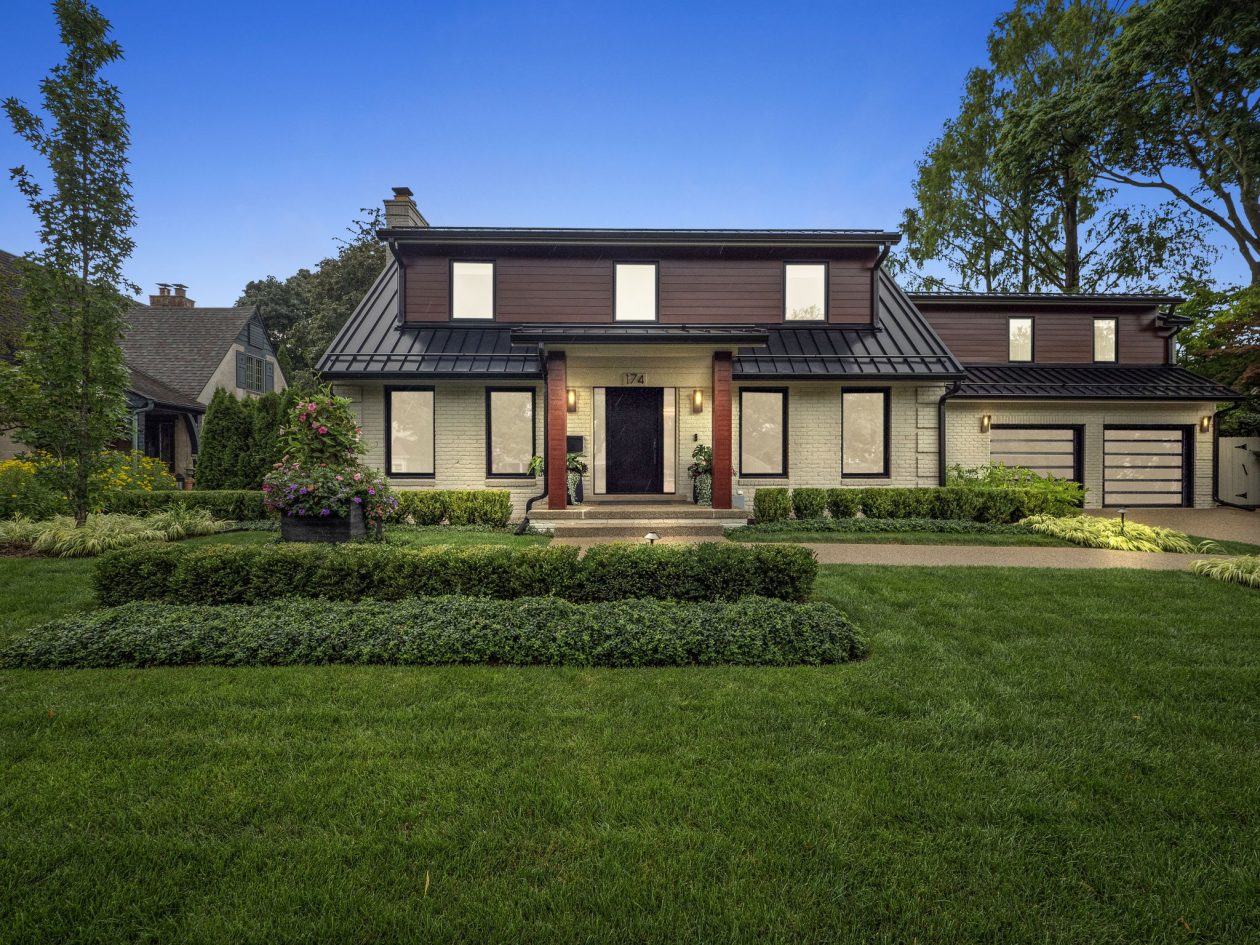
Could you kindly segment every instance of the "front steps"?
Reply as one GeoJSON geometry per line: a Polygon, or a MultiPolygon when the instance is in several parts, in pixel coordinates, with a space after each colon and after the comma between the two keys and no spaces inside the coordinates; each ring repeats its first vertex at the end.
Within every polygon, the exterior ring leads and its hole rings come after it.
{"type": "Polygon", "coordinates": [[[747,524],[747,517],[743,510],[712,509],[687,502],[631,502],[619,503],[595,501],[559,510],[536,509],[530,514],[530,523],[537,529],[551,531],[556,538],[582,540],[586,539],[642,541],[650,531],[663,539],[695,540],[722,539],[725,527],[747,524]]]}

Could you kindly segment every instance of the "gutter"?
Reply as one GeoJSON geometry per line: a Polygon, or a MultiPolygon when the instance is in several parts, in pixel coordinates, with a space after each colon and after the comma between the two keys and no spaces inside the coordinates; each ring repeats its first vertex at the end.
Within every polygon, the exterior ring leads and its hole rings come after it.
{"type": "Polygon", "coordinates": [[[947,481],[946,466],[946,401],[960,393],[961,381],[955,381],[941,396],[938,400],[938,486],[944,487],[947,481]]]}
{"type": "Polygon", "coordinates": [[[870,292],[871,302],[871,324],[874,329],[879,329],[879,273],[884,262],[890,253],[892,244],[884,243],[872,267],[870,292]]]}
{"type": "Polygon", "coordinates": [[[1219,462],[1220,458],[1219,436],[1220,417],[1242,406],[1241,400],[1215,412],[1213,416],[1213,435],[1212,498],[1217,504],[1250,512],[1260,511],[1260,507],[1245,506],[1223,499],[1219,496],[1220,480],[1219,462]]]}
{"type": "MultiPolygon", "coordinates": [[[[535,504],[548,496],[548,484],[549,478],[544,465],[543,480],[543,487],[541,493],[527,500],[523,518],[515,533],[519,535],[524,533],[529,526],[529,514],[535,504]]],[[[547,389],[544,385],[543,415],[544,464],[546,460],[549,426],[549,398],[547,389]]],[[[543,350],[543,345],[539,342],[539,359],[542,366],[543,379],[546,379],[546,361],[543,350]]]]}

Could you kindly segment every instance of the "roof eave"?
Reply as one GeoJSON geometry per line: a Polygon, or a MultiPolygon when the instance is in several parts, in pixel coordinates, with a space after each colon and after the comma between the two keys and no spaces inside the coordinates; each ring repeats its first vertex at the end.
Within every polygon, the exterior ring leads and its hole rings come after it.
{"type": "Polygon", "coordinates": [[[726,246],[733,245],[787,247],[867,246],[873,248],[900,242],[901,234],[893,231],[818,231],[718,230],[710,231],[599,229],[458,229],[457,228],[390,228],[377,230],[378,239],[399,244],[558,245],[656,246],[726,246]]]}

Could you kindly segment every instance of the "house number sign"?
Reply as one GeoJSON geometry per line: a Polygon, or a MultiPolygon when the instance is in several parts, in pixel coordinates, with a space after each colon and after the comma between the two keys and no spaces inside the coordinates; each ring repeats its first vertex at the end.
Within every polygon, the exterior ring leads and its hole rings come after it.
{"type": "Polygon", "coordinates": [[[623,386],[638,385],[645,385],[645,377],[644,373],[638,372],[626,372],[622,374],[623,380],[623,386]]]}

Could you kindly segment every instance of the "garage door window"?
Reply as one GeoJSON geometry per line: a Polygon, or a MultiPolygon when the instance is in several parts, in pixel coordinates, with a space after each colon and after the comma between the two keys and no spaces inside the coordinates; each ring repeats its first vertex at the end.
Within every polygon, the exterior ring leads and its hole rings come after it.
{"type": "Polygon", "coordinates": [[[1029,469],[1039,475],[1081,481],[1079,457],[1080,427],[1037,427],[1002,425],[994,424],[990,436],[990,462],[1029,469]]]}
{"type": "Polygon", "coordinates": [[[1187,503],[1190,483],[1187,466],[1186,431],[1182,428],[1107,428],[1105,432],[1104,471],[1104,504],[1110,506],[1179,506],[1187,503]]]}

